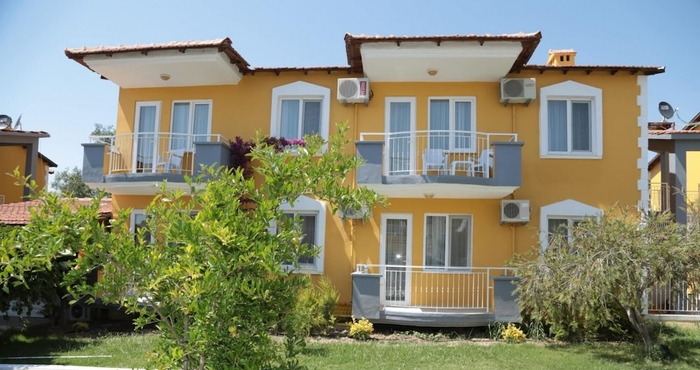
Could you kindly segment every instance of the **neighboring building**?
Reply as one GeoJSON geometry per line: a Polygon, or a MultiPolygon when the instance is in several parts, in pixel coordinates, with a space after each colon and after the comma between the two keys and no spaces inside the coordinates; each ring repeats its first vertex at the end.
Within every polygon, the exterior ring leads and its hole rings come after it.
{"type": "Polygon", "coordinates": [[[289,212],[301,214],[308,240],[321,247],[321,256],[303,261],[306,272],[330,276],[346,305],[352,301],[353,311],[379,322],[439,326],[482,325],[495,318],[493,309],[512,296],[495,292],[493,278],[506,274],[505,261],[538,245],[547,248],[548,233],[617,204],[648,207],[647,136],[647,76],[665,72],[663,67],[576,65],[574,50],[551,51],[547,65],[527,64],[542,36],[537,34],[441,36],[345,36],[348,66],[252,68],[227,39],[128,46],[67,49],[66,56],[120,86],[115,136],[84,145],[83,180],[92,187],[100,187],[111,193],[114,210],[131,207],[133,228],[146,218],[143,211],[157,190],[152,183],[168,179],[168,187],[187,189],[183,177],[205,164],[229,165],[228,137],[252,138],[258,132],[295,139],[307,133],[334,134],[334,123],[349,119],[354,146],[348,149],[366,161],[353,177],[358,186],[366,186],[390,197],[388,209],[344,210],[346,216],[372,212],[371,219],[342,222],[324,203],[303,196],[289,212]]]}
{"type": "MultiPolygon", "coordinates": [[[[23,226],[29,224],[31,215],[31,209],[42,205],[41,200],[31,200],[27,201],[14,203],[8,203],[0,205],[0,224],[3,224],[13,226],[23,226]]],[[[105,198],[101,200],[99,217],[98,218],[102,223],[111,218],[112,214],[111,198],[105,198]]],[[[69,200],[79,206],[88,206],[93,200],[92,198],[74,198],[69,200]]]]}
{"type": "Polygon", "coordinates": [[[39,138],[48,138],[49,134],[43,131],[27,131],[7,129],[1,129],[0,134],[0,158],[4,158],[0,163],[0,203],[11,203],[24,201],[29,194],[29,189],[15,185],[16,180],[12,175],[15,169],[19,168],[20,173],[25,176],[31,175],[36,182],[39,191],[49,184],[49,176],[58,165],[38,152],[39,138]]]}

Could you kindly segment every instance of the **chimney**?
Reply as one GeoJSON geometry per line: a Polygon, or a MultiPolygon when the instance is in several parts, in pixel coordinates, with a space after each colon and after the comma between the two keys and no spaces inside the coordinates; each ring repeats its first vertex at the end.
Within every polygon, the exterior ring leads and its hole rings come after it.
{"type": "Polygon", "coordinates": [[[552,50],[550,48],[546,65],[551,66],[575,66],[575,61],[576,51],[572,49],[552,50]]]}

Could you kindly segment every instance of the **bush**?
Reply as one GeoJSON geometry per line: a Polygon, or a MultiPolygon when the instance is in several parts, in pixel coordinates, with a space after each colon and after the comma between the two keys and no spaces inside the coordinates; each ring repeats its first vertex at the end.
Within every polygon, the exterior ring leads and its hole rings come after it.
{"type": "Polygon", "coordinates": [[[337,318],[332,314],[335,312],[339,299],[339,295],[335,287],[329,278],[323,276],[320,280],[317,286],[310,284],[299,290],[296,303],[295,312],[296,327],[302,333],[308,336],[312,332],[319,332],[326,335],[334,326],[337,318]]]}
{"type": "Polygon", "coordinates": [[[506,329],[502,333],[502,338],[509,343],[520,343],[525,341],[526,337],[522,330],[521,330],[511,323],[509,323],[506,329]]]}
{"type": "Polygon", "coordinates": [[[357,340],[368,340],[373,332],[373,324],[368,320],[363,317],[358,322],[353,315],[352,320],[349,324],[349,337],[353,338],[357,340]]]}

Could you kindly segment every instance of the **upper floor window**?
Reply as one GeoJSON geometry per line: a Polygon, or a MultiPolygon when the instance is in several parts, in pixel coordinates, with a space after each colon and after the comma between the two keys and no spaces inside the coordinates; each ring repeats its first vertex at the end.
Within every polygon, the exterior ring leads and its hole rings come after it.
{"type": "Polygon", "coordinates": [[[323,139],[328,139],[329,127],[330,99],[330,89],[325,87],[300,81],[273,88],[272,94],[270,135],[290,139],[301,139],[305,135],[319,134],[323,139]]]}
{"type": "Polygon", "coordinates": [[[193,150],[193,142],[204,142],[208,141],[211,128],[212,101],[208,100],[200,100],[196,101],[177,101],[173,102],[171,130],[170,150],[193,150]]]}
{"type": "Polygon", "coordinates": [[[602,90],[594,87],[571,81],[561,83],[545,87],[540,90],[540,156],[544,158],[589,158],[598,159],[602,157],[603,132],[602,119],[602,90]]]}
{"type": "Polygon", "coordinates": [[[454,151],[474,151],[474,138],[471,132],[475,130],[475,98],[469,97],[456,97],[454,98],[429,98],[429,121],[428,125],[429,133],[429,148],[434,149],[440,149],[454,151]]]}

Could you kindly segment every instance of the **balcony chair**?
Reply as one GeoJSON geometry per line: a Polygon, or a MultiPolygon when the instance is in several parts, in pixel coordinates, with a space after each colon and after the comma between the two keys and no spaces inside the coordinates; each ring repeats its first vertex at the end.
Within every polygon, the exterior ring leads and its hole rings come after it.
{"type": "Polygon", "coordinates": [[[466,166],[467,170],[467,176],[474,177],[477,172],[482,174],[482,177],[489,177],[493,159],[493,149],[486,149],[481,152],[479,157],[476,162],[472,160],[460,161],[453,161],[451,165],[451,175],[455,175],[457,165],[461,165],[466,166]]]}
{"type": "Polygon", "coordinates": [[[447,172],[447,157],[443,149],[425,149],[425,150],[422,156],[423,170],[423,175],[427,174],[429,170],[437,170],[439,175],[443,173],[443,172],[447,172]]]}
{"type": "Polygon", "coordinates": [[[163,168],[164,173],[169,173],[174,171],[179,175],[182,171],[182,166],[183,158],[185,154],[186,149],[174,149],[163,155],[159,156],[156,168],[164,167],[163,168]]]}

